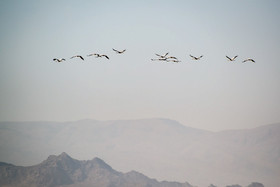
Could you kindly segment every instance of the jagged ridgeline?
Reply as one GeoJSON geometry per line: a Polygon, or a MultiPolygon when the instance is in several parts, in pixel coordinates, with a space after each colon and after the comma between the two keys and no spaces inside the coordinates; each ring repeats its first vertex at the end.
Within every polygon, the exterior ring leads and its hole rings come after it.
{"type": "Polygon", "coordinates": [[[103,159],[116,169],[123,172],[134,170],[139,171],[150,177],[160,180],[187,182],[193,185],[201,187],[206,187],[211,184],[221,187],[231,184],[240,184],[244,187],[254,181],[261,182],[267,187],[277,187],[279,183],[279,156],[280,128],[280,124],[265,125],[254,129],[232,130],[217,132],[206,131],[185,126],[175,121],[166,119],[143,119],[141,120],[126,120],[108,121],[86,120],[67,122],[0,122],[0,161],[22,166],[28,166],[37,164],[52,154],[66,152],[78,159],[89,159],[96,156],[103,159]]]}
{"type": "Polygon", "coordinates": [[[4,163],[0,163],[0,186],[3,187],[87,187],[91,186],[98,187],[194,187],[188,183],[169,182],[165,181],[160,182],[155,179],[149,178],[139,172],[133,171],[126,173],[119,172],[113,169],[101,159],[97,158],[85,161],[80,161],[72,158],[64,152],[58,156],[52,155],[48,157],[45,161],[37,165],[25,167],[21,166],[15,166],[11,164],[4,163]]]}
{"type": "MultiPolygon", "coordinates": [[[[163,181],[160,182],[155,179],[152,179],[136,171],[131,171],[127,173],[123,173],[115,170],[98,157],[91,160],[83,161],[77,160],[72,158],[64,152],[57,156],[53,155],[49,156],[45,161],[37,165],[25,167],[21,166],[16,166],[11,164],[0,162],[0,186],[3,187],[86,187],[90,186],[99,187],[195,187],[187,182],[183,183],[163,181]]],[[[246,187],[265,187],[260,183],[254,182],[246,187]]],[[[229,185],[225,187],[243,187],[237,184],[235,185],[229,185]]],[[[212,184],[208,187],[217,187],[212,184]]]]}

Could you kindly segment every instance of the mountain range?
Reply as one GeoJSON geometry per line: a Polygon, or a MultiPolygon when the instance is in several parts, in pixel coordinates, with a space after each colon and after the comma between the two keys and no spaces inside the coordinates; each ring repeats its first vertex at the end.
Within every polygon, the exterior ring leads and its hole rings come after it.
{"type": "Polygon", "coordinates": [[[86,161],[80,161],[72,158],[64,152],[58,156],[52,155],[48,157],[48,159],[37,165],[26,167],[11,165],[13,164],[0,163],[0,186],[5,187],[86,187],[90,186],[103,187],[193,187],[187,183],[169,182],[165,181],[159,182],[157,180],[148,178],[142,174],[135,171],[124,173],[119,172],[113,169],[101,159],[97,158],[86,161]]]}
{"type": "Polygon", "coordinates": [[[167,119],[145,119],[141,120],[127,120],[107,121],[85,120],[66,122],[0,122],[0,160],[4,162],[27,166],[37,164],[51,153],[56,155],[62,152],[66,152],[81,160],[86,160],[94,155],[105,160],[113,167],[125,173],[132,170],[136,170],[152,178],[163,180],[183,182],[187,181],[196,186],[207,186],[212,183],[218,186],[225,186],[229,184],[240,184],[244,186],[256,181],[263,183],[267,187],[277,187],[280,183],[280,124],[266,125],[252,129],[230,130],[218,132],[212,132],[185,126],[175,121],[167,119]]]}
{"type": "MultiPolygon", "coordinates": [[[[80,161],[72,158],[64,152],[58,156],[54,155],[50,155],[46,160],[39,164],[32,166],[23,167],[1,162],[0,165],[0,186],[3,187],[86,187],[90,186],[103,187],[194,187],[187,182],[183,183],[163,181],[159,182],[155,179],[151,179],[140,173],[135,171],[131,171],[127,173],[118,172],[99,158],[95,158],[91,160],[84,161],[80,161]]],[[[264,187],[262,183],[252,182],[248,187],[264,187]]],[[[227,187],[243,187],[237,184],[235,185],[225,186],[227,187]]],[[[209,187],[215,187],[212,183],[209,187]]]]}

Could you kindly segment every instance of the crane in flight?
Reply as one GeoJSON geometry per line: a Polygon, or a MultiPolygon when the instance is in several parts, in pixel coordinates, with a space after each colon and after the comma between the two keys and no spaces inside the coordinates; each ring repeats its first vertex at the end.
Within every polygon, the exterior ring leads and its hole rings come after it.
{"type": "Polygon", "coordinates": [[[112,47],[113,51],[114,51],[118,54],[121,54],[125,52],[127,50],[125,49],[121,51],[117,50],[113,48],[112,47]]]}
{"type": "Polygon", "coordinates": [[[196,57],[192,55],[189,56],[194,60],[200,60],[203,56],[202,54],[200,57],[196,57]]]}
{"type": "Polygon", "coordinates": [[[173,62],[177,63],[182,62],[177,59],[168,60],[167,58],[167,62],[173,62]]]}
{"type": "Polygon", "coordinates": [[[163,59],[166,58],[169,53],[168,51],[165,55],[162,55],[156,54],[157,56],[163,59]]]}
{"type": "Polygon", "coordinates": [[[59,62],[66,61],[64,58],[59,58],[61,59],[54,58],[53,61],[59,62]]]}
{"type": "Polygon", "coordinates": [[[73,56],[69,59],[76,58],[81,58],[79,59],[83,60],[85,59],[80,55],[76,55],[74,56],[73,56]]]}
{"type": "Polygon", "coordinates": [[[251,62],[255,63],[255,59],[254,61],[252,58],[248,58],[244,60],[243,63],[246,62],[250,61],[251,62]]]}
{"type": "Polygon", "coordinates": [[[159,58],[157,59],[150,59],[153,61],[167,61],[167,58],[159,58]]]}
{"type": "Polygon", "coordinates": [[[96,58],[100,58],[104,57],[108,59],[109,61],[109,57],[107,55],[95,53],[93,53],[86,56],[95,56],[96,58]]]}
{"type": "Polygon", "coordinates": [[[230,61],[235,61],[235,59],[239,56],[237,55],[235,56],[232,58],[231,58],[227,56],[225,57],[230,61]]]}

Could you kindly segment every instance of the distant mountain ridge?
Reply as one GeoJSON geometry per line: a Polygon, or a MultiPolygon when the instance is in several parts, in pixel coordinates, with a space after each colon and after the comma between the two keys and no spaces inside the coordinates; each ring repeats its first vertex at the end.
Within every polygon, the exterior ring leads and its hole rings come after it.
{"type": "Polygon", "coordinates": [[[136,170],[146,174],[147,176],[161,180],[177,181],[182,182],[187,181],[195,185],[202,186],[206,186],[212,183],[218,186],[224,186],[230,184],[238,183],[242,185],[246,185],[253,181],[258,181],[262,183],[267,187],[278,187],[280,172],[280,124],[266,125],[252,129],[232,130],[217,132],[213,132],[187,127],[173,120],[161,119],[144,119],[142,120],[126,120],[108,121],[84,120],[69,122],[0,122],[0,161],[3,161],[20,165],[29,165],[38,163],[50,154],[57,154],[64,151],[81,160],[90,158],[94,155],[105,160],[113,167],[125,172],[132,170],[136,170]]]}
{"type": "Polygon", "coordinates": [[[141,187],[192,187],[189,183],[167,182],[168,181],[159,182],[155,179],[151,179],[142,174],[135,171],[124,173],[119,172],[113,169],[101,159],[97,158],[86,161],[80,161],[72,158],[64,152],[58,156],[52,155],[48,157],[48,159],[37,165],[26,167],[16,166],[9,164],[0,164],[0,186],[3,187],[63,187],[61,186],[74,187],[92,186],[103,187],[130,187],[134,186],[141,187]]]}

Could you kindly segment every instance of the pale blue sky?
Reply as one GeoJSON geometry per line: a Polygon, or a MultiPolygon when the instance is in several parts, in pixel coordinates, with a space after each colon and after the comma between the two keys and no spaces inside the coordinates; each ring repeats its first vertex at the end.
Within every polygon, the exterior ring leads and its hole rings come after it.
{"type": "Polygon", "coordinates": [[[133,119],[160,117],[174,119],[188,126],[216,131],[225,129],[248,128],[271,123],[280,122],[280,63],[278,55],[280,54],[280,1],[243,0],[229,1],[101,1],[31,1],[1,0],[0,5],[0,22],[1,26],[0,39],[0,112],[0,121],[35,120],[67,121],[88,118],[100,120],[133,119]],[[167,52],[178,57],[182,62],[177,64],[149,61],[155,57],[154,53],[164,53],[167,52]],[[85,56],[93,52],[108,54],[110,60],[90,58],[85,56]],[[128,49],[123,55],[116,55],[111,48],[128,49]],[[70,57],[79,53],[86,58],[84,63],[70,57]],[[224,55],[232,56],[239,55],[235,63],[228,62],[224,55]],[[204,55],[200,62],[195,62],[190,59],[189,54],[197,56],[204,55]],[[240,63],[247,57],[255,58],[256,63],[240,63]],[[67,61],[63,63],[54,63],[51,59],[64,57],[67,61]]]}

